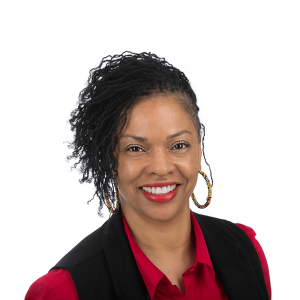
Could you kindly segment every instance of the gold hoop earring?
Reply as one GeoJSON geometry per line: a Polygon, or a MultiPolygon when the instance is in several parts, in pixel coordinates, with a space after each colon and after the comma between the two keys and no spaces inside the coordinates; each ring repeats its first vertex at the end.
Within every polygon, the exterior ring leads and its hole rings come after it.
{"type": "Polygon", "coordinates": [[[109,210],[112,214],[116,214],[119,210],[120,204],[120,200],[118,190],[116,190],[116,203],[115,210],[113,210],[111,203],[108,199],[108,194],[106,190],[105,195],[105,199],[107,206],[109,210]]]}
{"type": "Polygon", "coordinates": [[[191,196],[194,203],[198,208],[203,209],[207,207],[210,204],[212,196],[212,187],[210,182],[207,176],[204,172],[200,171],[198,172],[203,176],[206,181],[206,182],[208,189],[208,195],[206,203],[204,205],[200,205],[196,199],[194,194],[193,192],[191,196]]]}

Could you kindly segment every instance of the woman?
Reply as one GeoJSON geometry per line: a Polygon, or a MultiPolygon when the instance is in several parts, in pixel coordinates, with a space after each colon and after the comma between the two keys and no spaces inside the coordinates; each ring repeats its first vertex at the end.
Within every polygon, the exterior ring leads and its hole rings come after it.
{"type": "Polygon", "coordinates": [[[164,60],[151,53],[134,54],[128,51],[120,55],[104,57],[99,66],[91,71],[87,87],[80,93],[78,108],[73,111],[70,123],[75,134],[71,146],[74,150],[69,159],[76,157],[81,164],[82,182],[94,180],[97,195],[100,200],[99,215],[104,203],[113,214],[101,227],[82,241],[66,255],[47,274],[36,281],[30,288],[25,299],[81,299],[205,299],[209,300],[230,299],[271,299],[270,279],[266,259],[252,229],[243,225],[194,213],[189,208],[189,195],[200,209],[209,205],[211,197],[211,183],[201,170],[203,141],[206,128],[200,123],[195,95],[185,75],[164,60]],[[193,193],[199,173],[205,178],[208,188],[208,196],[205,205],[199,205],[193,193]]]}

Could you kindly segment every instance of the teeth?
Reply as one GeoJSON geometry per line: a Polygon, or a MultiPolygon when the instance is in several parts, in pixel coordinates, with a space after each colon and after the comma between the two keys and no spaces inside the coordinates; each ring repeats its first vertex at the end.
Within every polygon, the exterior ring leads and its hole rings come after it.
{"type": "Polygon", "coordinates": [[[149,193],[158,195],[159,194],[164,194],[168,193],[176,188],[176,185],[168,185],[170,186],[161,187],[163,188],[159,187],[155,187],[157,188],[153,187],[152,188],[150,187],[142,187],[142,189],[149,193]]]}

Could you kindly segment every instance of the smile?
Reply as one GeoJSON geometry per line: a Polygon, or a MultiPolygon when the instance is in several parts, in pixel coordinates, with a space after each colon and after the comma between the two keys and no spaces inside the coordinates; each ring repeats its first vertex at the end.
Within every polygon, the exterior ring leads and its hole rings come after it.
{"type": "Polygon", "coordinates": [[[176,187],[175,183],[174,185],[170,185],[162,187],[142,187],[143,190],[149,193],[156,195],[163,195],[168,193],[172,191],[176,188],[176,187]]]}
{"type": "Polygon", "coordinates": [[[179,186],[180,185],[170,185],[172,186],[158,187],[142,187],[141,190],[146,199],[152,202],[159,203],[165,203],[171,201],[176,196],[179,186]]]}

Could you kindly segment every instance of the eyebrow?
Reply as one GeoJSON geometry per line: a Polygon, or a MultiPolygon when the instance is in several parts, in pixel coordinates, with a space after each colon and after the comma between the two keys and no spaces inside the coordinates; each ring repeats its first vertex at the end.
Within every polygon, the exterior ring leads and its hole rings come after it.
{"type": "MultiPolygon", "coordinates": [[[[145,138],[137,136],[130,134],[124,134],[126,135],[122,135],[119,139],[128,137],[136,140],[140,142],[145,142],[149,141],[145,138]]],[[[179,136],[185,133],[192,135],[191,134],[189,131],[185,130],[184,130],[182,131],[181,131],[167,137],[167,140],[169,140],[179,136]]]]}

